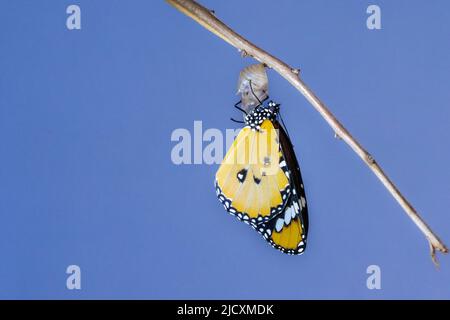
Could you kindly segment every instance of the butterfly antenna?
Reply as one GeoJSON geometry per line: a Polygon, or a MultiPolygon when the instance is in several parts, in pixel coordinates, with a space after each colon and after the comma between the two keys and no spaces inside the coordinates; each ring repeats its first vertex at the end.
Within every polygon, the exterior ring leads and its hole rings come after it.
{"type": "Polygon", "coordinates": [[[244,121],[233,119],[235,118],[230,118],[230,120],[236,123],[240,123],[241,124],[246,123],[244,121]]]}
{"type": "Polygon", "coordinates": [[[259,103],[259,104],[260,105],[256,106],[257,107],[261,105],[262,103],[261,101],[255,93],[252,86],[252,80],[250,79],[249,81],[250,89],[254,97],[256,98],[259,103]]]}
{"type": "Polygon", "coordinates": [[[247,116],[248,114],[245,110],[241,108],[236,106],[236,110],[237,109],[246,114],[247,116]]]}
{"type": "Polygon", "coordinates": [[[238,106],[241,104],[241,100],[237,102],[234,106],[234,107],[247,115],[249,114],[242,108],[238,106]]]}

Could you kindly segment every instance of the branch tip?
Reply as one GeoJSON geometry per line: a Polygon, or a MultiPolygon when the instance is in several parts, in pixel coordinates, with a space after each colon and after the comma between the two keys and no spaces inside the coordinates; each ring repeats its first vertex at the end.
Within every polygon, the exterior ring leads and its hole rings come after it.
{"type": "Polygon", "coordinates": [[[436,249],[433,244],[429,240],[430,254],[431,258],[433,263],[438,270],[440,267],[439,263],[436,257],[436,249]]]}

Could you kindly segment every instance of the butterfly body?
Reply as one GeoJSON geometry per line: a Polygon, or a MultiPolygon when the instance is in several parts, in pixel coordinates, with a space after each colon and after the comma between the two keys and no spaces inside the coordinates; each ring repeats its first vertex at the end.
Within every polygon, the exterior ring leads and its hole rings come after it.
{"type": "Polygon", "coordinates": [[[291,142],[284,128],[277,120],[279,109],[279,105],[271,101],[265,104],[260,104],[247,114],[244,119],[245,125],[236,138],[218,170],[215,183],[217,196],[227,211],[240,220],[250,225],[258,232],[275,248],[287,254],[301,254],[305,251],[308,225],[306,198],[298,164],[291,142]]]}

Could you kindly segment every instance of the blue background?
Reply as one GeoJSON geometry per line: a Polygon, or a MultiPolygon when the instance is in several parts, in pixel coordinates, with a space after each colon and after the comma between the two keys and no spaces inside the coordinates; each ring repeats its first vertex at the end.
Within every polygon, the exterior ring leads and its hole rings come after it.
{"type": "MultiPolygon", "coordinates": [[[[235,90],[239,70],[254,61],[241,58],[236,50],[162,1],[0,1],[0,298],[282,298],[295,299],[318,298],[360,299],[399,298],[450,298],[450,258],[440,255],[441,269],[437,271],[430,260],[425,239],[367,167],[342,141],[334,139],[332,131],[305,99],[274,71],[269,71],[271,96],[282,104],[284,117],[300,161],[310,207],[309,247],[303,257],[286,256],[270,248],[255,232],[226,213],[214,195],[213,181],[217,165],[173,165],[170,155],[175,142],[169,140],[175,128],[193,129],[194,120],[203,120],[203,128],[239,128],[228,119],[238,113],[231,107],[236,101],[235,90]],[[70,4],[81,5],[83,29],[70,31],[66,28],[66,8],[70,4]],[[66,290],[66,268],[73,263],[82,267],[82,290],[66,290]],[[382,290],[366,289],[366,268],[373,263],[382,267],[382,290]]],[[[301,70],[304,80],[375,157],[437,233],[450,244],[450,169],[449,128],[450,2],[444,1],[209,1],[201,2],[214,10],[219,17],[255,43],[301,70]],[[366,28],[366,7],[375,2],[382,10],[382,30],[372,32],[366,28]]]]}

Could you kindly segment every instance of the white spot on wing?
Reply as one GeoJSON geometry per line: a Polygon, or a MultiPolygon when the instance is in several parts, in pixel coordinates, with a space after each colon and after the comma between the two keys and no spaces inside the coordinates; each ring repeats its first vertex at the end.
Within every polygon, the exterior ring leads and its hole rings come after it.
{"type": "Polygon", "coordinates": [[[300,198],[300,199],[302,207],[304,208],[306,205],[306,199],[303,197],[300,198]]]}
{"type": "Polygon", "coordinates": [[[299,211],[293,210],[292,209],[291,216],[293,219],[294,219],[296,215],[298,212],[299,211]]]}
{"type": "Polygon", "coordinates": [[[297,202],[296,201],[294,202],[293,203],[294,206],[295,212],[299,212],[299,206],[297,202]]]}
{"type": "Polygon", "coordinates": [[[280,218],[279,218],[276,223],[275,228],[276,231],[279,232],[282,230],[284,224],[284,220],[280,218]]]}
{"type": "MultiPolygon", "coordinates": [[[[285,215],[285,224],[288,225],[291,221],[293,211],[292,207],[288,207],[286,210],[285,215]]],[[[295,217],[295,212],[294,215],[295,217]]]]}

